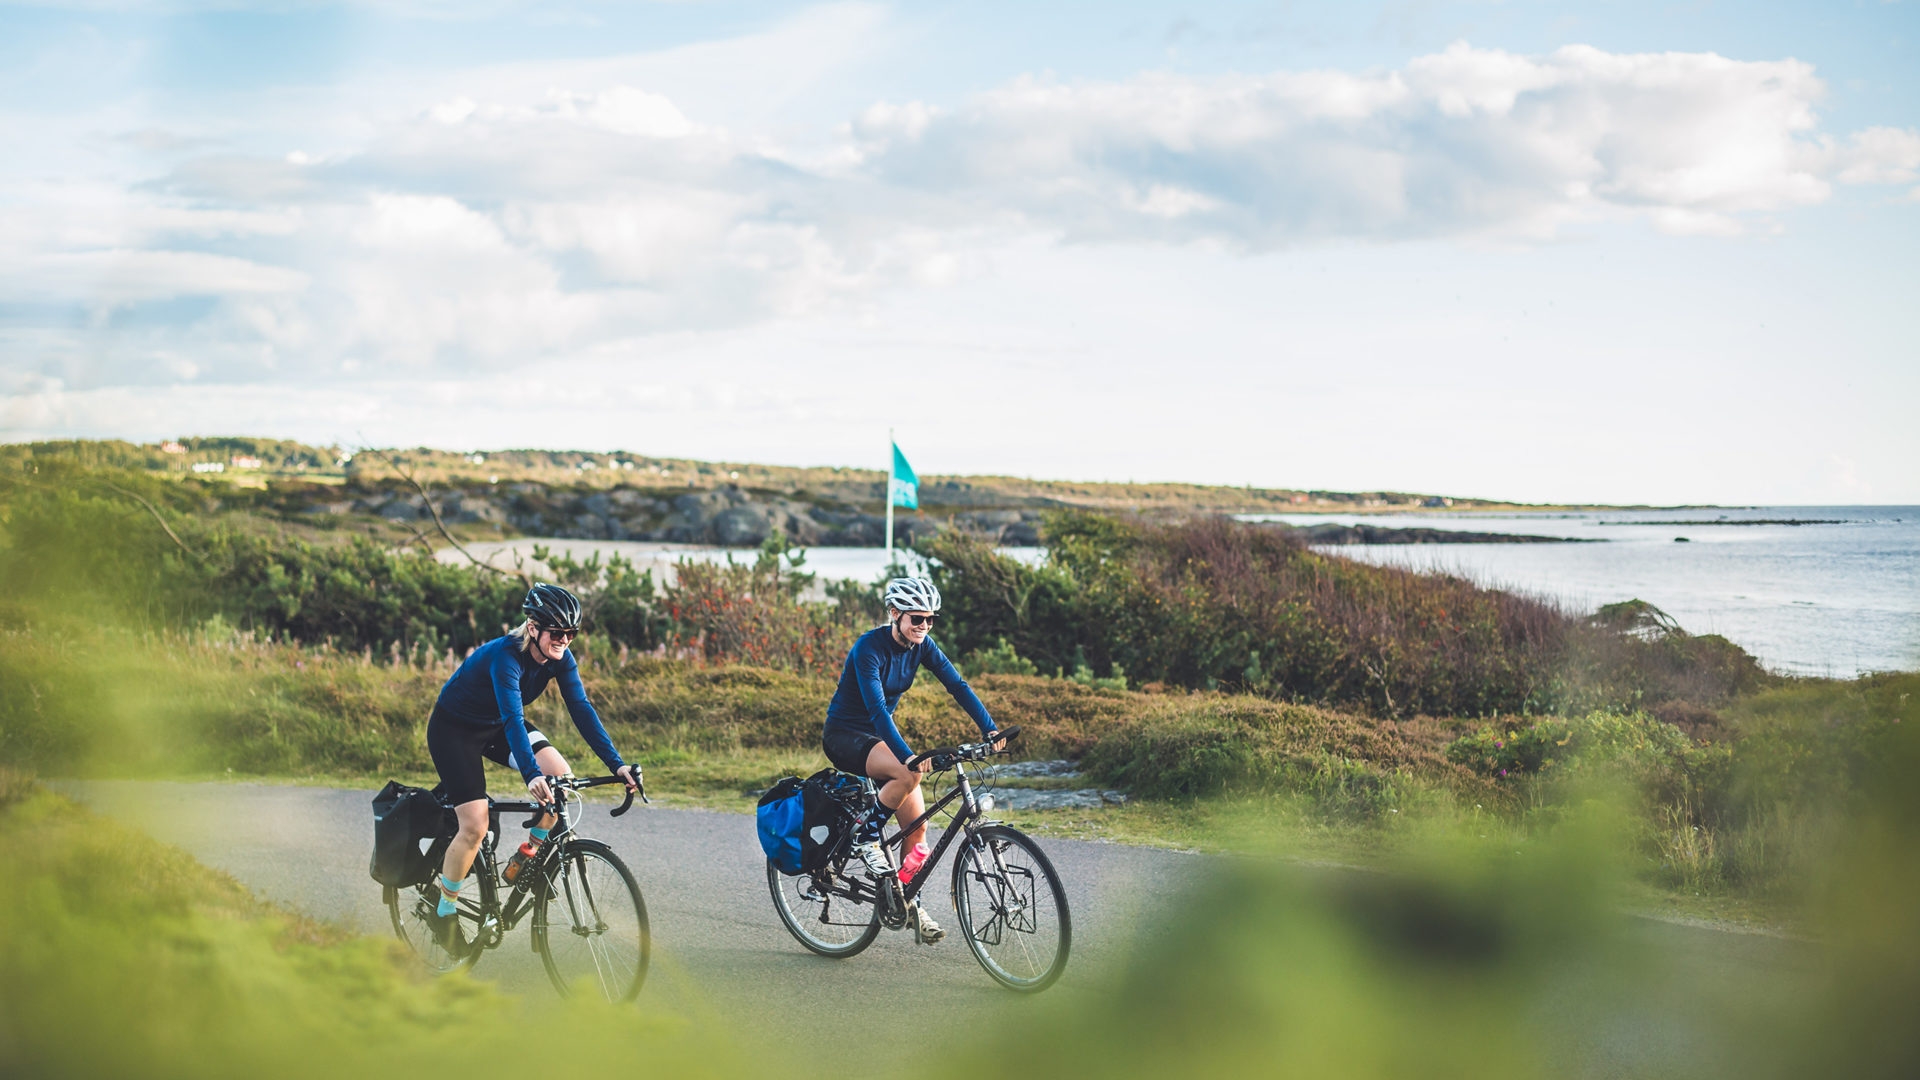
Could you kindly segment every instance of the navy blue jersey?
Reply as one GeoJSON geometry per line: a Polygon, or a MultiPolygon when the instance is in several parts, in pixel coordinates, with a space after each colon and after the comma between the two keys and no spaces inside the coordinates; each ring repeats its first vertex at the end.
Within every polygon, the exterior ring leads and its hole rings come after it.
{"type": "Polygon", "coordinates": [[[577,730],[611,772],[624,764],[587,696],[570,649],[559,660],[542,662],[523,650],[519,640],[507,635],[475,648],[442,688],[435,709],[454,721],[479,727],[504,726],[508,746],[526,781],[539,775],[526,730],[524,706],[539,697],[551,681],[556,683],[577,730]]]}
{"type": "Polygon", "coordinates": [[[913,755],[892,718],[901,695],[912,686],[917,670],[922,667],[934,674],[985,734],[995,730],[994,722],[982,703],[929,635],[917,646],[901,646],[894,638],[892,625],[878,627],[859,638],[849,653],[836,691],[827,709],[827,729],[837,728],[880,737],[903,763],[913,755]]]}

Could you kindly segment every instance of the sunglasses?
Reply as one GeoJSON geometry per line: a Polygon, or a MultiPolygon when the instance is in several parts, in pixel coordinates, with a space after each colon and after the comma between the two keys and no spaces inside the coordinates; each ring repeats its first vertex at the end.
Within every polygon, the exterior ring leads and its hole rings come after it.
{"type": "Polygon", "coordinates": [[[922,614],[907,614],[903,617],[909,621],[912,626],[917,627],[934,623],[940,616],[936,614],[920,615],[922,614]]]}
{"type": "Polygon", "coordinates": [[[579,628],[566,629],[547,627],[540,627],[541,632],[545,633],[563,642],[570,642],[576,638],[580,632],[579,628]]]}

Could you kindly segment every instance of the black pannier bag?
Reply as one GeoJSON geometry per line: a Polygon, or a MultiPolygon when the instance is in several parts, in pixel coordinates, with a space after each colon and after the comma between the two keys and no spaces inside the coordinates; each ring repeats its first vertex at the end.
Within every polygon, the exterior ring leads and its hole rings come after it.
{"type": "Polygon", "coordinates": [[[434,792],[389,781],[372,800],[374,819],[374,847],[370,865],[370,875],[381,884],[392,887],[406,887],[426,883],[438,868],[448,841],[457,830],[457,819],[450,808],[443,805],[434,792]]]}
{"type": "Polygon", "coordinates": [[[811,872],[824,866],[833,852],[851,832],[856,817],[867,805],[866,789],[859,777],[826,768],[801,783],[804,828],[801,840],[800,864],[804,871],[811,872]]]}

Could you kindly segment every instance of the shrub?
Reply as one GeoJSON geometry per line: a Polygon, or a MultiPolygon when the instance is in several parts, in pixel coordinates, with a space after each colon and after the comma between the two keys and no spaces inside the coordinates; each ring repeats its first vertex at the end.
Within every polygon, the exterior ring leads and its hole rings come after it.
{"type": "Polygon", "coordinates": [[[1081,512],[1059,512],[1046,519],[1047,564],[1035,568],[998,554],[984,538],[949,529],[922,545],[949,603],[943,638],[963,653],[985,653],[1002,645],[1046,671],[1123,671],[1133,680],[1207,690],[1238,690],[1279,699],[1361,708],[1385,717],[1584,711],[1595,707],[1632,708],[1676,699],[1714,705],[1767,684],[1768,678],[1750,656],[1718,637],[1690,637],[1672,626],[1650,635],[1632,618],[1578,619],[1543,600],[1485,588],[1460,578],[1373,566],[1309,550],[1290,531],[1217,518],[1167,525],[1123,521],[1081,512]]]}

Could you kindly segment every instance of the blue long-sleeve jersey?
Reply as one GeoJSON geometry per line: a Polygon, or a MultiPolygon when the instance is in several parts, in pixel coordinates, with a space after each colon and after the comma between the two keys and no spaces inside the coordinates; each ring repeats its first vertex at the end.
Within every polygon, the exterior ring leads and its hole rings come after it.
{"type": "Polygon", "coordinates": [[[508,746],[526,781],[538,775],[524,717],[524,706],[539,697],[551,682],[557,682],[573,724],[610,772],[624,765],[588,697],[578,672],[578,663],[569,649],[560,660],[541,662],[522,650],[520,641],[505,635],[475,649],[442,688],[435,709],[458,722],[484,727],[504,725],[508,746]]]}
{"type": "Polygon", "coordinates": [[[894,638],[890,624],[871,631],[859,638],[849,653],[836,691],[828,707],[826,725],[829,730],[837,728],[880,737],[903,763],[913,755],[892,718],[901,695],[912,686],[917,669],[923,667],[940,680],[958,704],[967,712],[985,735],[996,728],[984,705],[930,636],[916,646],[901,646],[894,638]]]}

